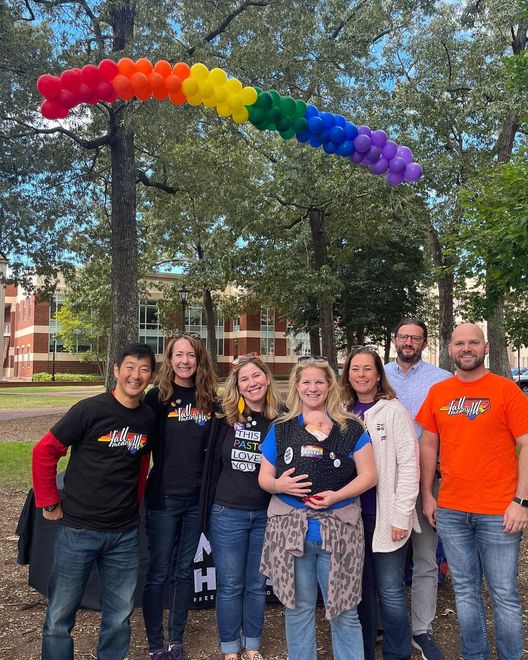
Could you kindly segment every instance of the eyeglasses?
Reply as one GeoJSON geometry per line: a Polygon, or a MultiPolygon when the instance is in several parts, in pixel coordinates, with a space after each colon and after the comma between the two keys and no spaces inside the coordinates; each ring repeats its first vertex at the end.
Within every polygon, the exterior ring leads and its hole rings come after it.
{"type": "Polygon", "coordinates": [[[179,331],[177,332],[172,334],[171,339],[178,339],[182,338],[189,337],[202,341],[202,339],[200,335],[196,333],[185,331],[179,331]]]}
{"type": "Polygon", "coordinates": [[[246,355],[238,356],[232,361],[232,366],[237,366],[244,363],[249,362],[256,360],[260,360],[260,357],[258,353],[254,352],[246,355]]]}
{"type": "Polygon", "coordinates": [[[357,352],[360,350],[364,350],[377,353],[378,351],[378,346],[370,344],[368,345],[352,345],[350,350],[352,351],[350,352],[357,352]]]}
{"type": "Polygon", "coordinates": [[[305,355],[298,357],[297,363],[315,361],[328,361],[328,359],[326,356],[318,355],[305,355]]]}
{"type": "Polygon", "coordinates": [[[412,343],[416,343],[417,344],[424,340],[425,338],[422,334],[422,336],[406,334],[402,334],[398,333],[397,335],[396,333],[396,338],[400,341],[404,342],[410,339],[412,343]]]}

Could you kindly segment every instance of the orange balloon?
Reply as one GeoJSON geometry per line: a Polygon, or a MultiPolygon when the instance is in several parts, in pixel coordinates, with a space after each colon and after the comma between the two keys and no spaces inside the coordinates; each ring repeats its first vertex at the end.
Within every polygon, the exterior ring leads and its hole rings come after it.
{"type": "Polygon", "coordinates": [[[134,94],[134,92],[129,78],[123,74],[119,74],[114,77],[111,83],[114,89],[120,98],[126,100],[130,100],[134,94]]]}
{"type": "Polygon", "coordinates": [[[153,72],[153,66],[150,60],[146,58],[141,58],[136,61],[135,65],[137,71],[143,73],[148,76],[153,72]]]}
{"type": "Polygon", "coordinates": [[[144,90],[135,92],[137,99],[141,101],[145,101],[149,99],[152,95],[152,90],[151,92],[150,86],[149,88],[144,90]]]}
{"type": "Polygon", "coordinates": [[[150,94],[150,85],[148,77],[144,73],[136,72],[131,76],[130,81],[135,94],[144,93],[148,90],[150,94]]]}
{"type": "Polygon", "coordinates": [[[187,100],[185,95],[180,91],[179,92],[171,93],[169,96],[171,102],[177,105],[183,105],[186,101],[187,100]]]}
{"type": "Polygon", "coordinates": [[[179,77],[182,81],[190,76],[190,66],[183,62],[178,62],[173,68],[173,74],[179,77]]]}
{"type": "Polygon", "coordinates": [[[154,91],[165,87],[165,79],[161,74],[156,72],[152,72],[149,77],[149,82],[152,89],[154,91]]]}
{"type": "Polygon", "coordinates": [[[154,66],[154,71],[160,74],[166,79],[172,72],[172,66],[168,61],[164,60],[159,60],[154,66]]]}
{"type": "Polygon", "coordinates": [[[170,94],[180,92],[182,84],[181,80],[178,76],[174,75],[169,75],[166,80],[166,86],[170,94]]]}
{"type": "Polygon", "coordinates": [[[130,78],[136,70],[135,64],[132,59],[126,57],[122,58],[118,61],[118,69],[119,73],[126,76],[130,78]]]}

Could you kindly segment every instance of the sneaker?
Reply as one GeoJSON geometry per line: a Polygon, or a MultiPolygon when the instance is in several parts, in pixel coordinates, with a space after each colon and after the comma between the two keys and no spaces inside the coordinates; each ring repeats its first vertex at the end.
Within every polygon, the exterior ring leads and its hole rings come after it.
{"type": "Polygon", "coordinates": [[[437,645],[434,640],[431,632],[412,636],[412,646],[419,650],[421,653],[422,660],[445,660],[442,652],[437,645]]]}
{"type": "Polygon", "coordinates": [[[169,656],[168,655],[167,656],[168,652],[165,648],[151,652],[149,652],[149,660],[167,660],[169,656]]]}
{"type": "Polygon", "coordinates": [[[185,651],[183,646],[174,646],[169,648],[166,655],[166,660],[187,660],[187,655],[185,651]]]}
{"type": "MultiPolygon", "coordinates": [[[[264,660],[263,656],[257,651],[253,656],[253,660],[264,660]]],[[[247,651],[243,653],[241,657],[241,660],[250,660],[250,657],[247,651]]]]}

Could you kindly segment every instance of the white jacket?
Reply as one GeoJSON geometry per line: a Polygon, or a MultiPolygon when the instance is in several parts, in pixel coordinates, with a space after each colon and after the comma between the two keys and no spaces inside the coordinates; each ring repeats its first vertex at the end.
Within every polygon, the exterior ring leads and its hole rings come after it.
{"type": "Polygon", "coordinates": [[[419,490],[419,448],[412,419],[403,405],[396,399],[388,400],[382,399],[364,413],[364,421],[371,438],[376,464],[378,480],[376,490],[376,521],[372,548],[374,552],[390,552],[398,549],[406,542],[413,529],[417,532],[421,532],[415,508],[416,500],[419,490]],[[406,537],[399,541],[391,541],[391,526],[408,530],[406,537]]]}

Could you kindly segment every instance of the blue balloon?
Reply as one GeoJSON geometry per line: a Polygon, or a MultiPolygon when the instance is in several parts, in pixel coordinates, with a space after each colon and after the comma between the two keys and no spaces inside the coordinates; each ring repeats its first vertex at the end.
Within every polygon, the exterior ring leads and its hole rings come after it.
{"type": "Polygon", "coordinates": [[[323,150],[328,154],[334,154],[336,151],[336,146],[333,142],[329,141],[329,142],[323,144],[323,150]]]}
{"type": "Polygon", "coordinates": [[[345,131],[343,127],[336,125],[330,130],[330,137],[332,141],[337,145],[341,144],[345,139],[345,131]]]}
{"type": "Polygon", "coordinates": [[[316,135],[322,132],[324,128],[323,122],[320,116],[314,116],[309,118],[307,122],[308,130],[312,135],[316,135]]]}
{"type": "Polygon", "coordinates": [[[352,141],[348,140],[344,140],[337,148],[336,153],[342,156],[349,156],[354,153],[355,149],[352,141]]]}
{"type": "Polygon", "coordinates": [[[305,114],[305,118],[308,119],[312,117],[319,116],[319,112],[316,106],[312,105],[313,104],[308,104],[307,107],[305,114]]]}
{"type": "Polygon", "coordinates": [[[319,147],[323,144],[317,135],[311,135],[308,142],[312,147],[317,148],[319,147]]]}
{"type": "Polygon", "coordinates": [[[318,136],[322,144],[329,142],[330,140],[330,135],[328,131],[326,130],[325,130],[318,135],[318,136]]]}
{"type": "Polygon", "coordinates": [[[355,139],[356,138],[358,134],[358,130],[356,126],[351,122],[347,122],[345,128],[344,127],[345,133],[345,135],[346,139],[351,141],[355,139]]]}
{"type": "Polygon", "coordinates": [[[335,122],[336,126],[341,126],[339,127],[345,128],[347,121],[343,115],[337,114],[339,115],[334,115],[335,122]]]}
{"type": "Polygon", "coordinates": [[[303,131],[296,134],[296,137],[299,142],[305,143],[309,141],[311,135],[309,131],[303,131]]]}
{"type": "Polygon", "coordinates": [[[330,130],[331,128],[335,126],[335,120],[333,114],[328,112],[321,112],[319,115],[323,122],[324,127],[326,130],[330,130]]]}

